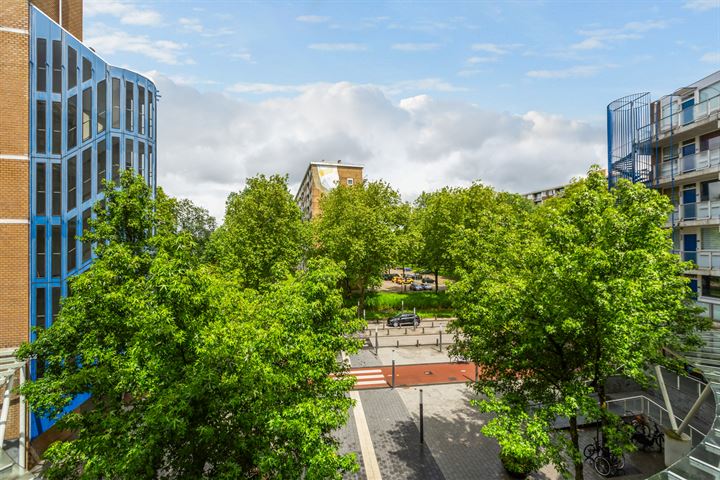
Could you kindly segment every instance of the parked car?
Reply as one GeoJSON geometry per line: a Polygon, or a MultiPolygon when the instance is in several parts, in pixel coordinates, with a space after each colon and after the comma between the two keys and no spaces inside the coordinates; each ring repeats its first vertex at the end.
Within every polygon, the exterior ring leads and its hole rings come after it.
{"type": "Polygon", "coordinates": [[[419,316],[413,313],[402,313],[388,319],[387,324],[389,326],[395,327],[406,326],[418,326],[421,321],[419,316]]]}
{"type": "Polygon", "coordinates": [[[393,280],[393,279],[395,275],[391,273],[384,273],[382,276],[383,280],[393,280]]]}
{"type": "Polygon", "coordinates": [[[425,289],[423,283],[413,282],[409,287],[410,290],[415,291],[422,291],[425,289]]]}
{"type": "Polygon", "coordinates": [[[414,282],[411,278],[409,278],[397,275],[391,280],[395,283],[401,285],[408,285],[414,282]]]}
{"type": "Polygon", "coordinates": [[[417,273],[413,274],[408,276],[412,278],[415,280],[422,280],[423,276],[421,274],[417,273]]]}
{"type": "Polygon", "coordinates": [[[428,284],[421,284],[421,285],[424,291],[425,290],[430,291],[434,289],[434,287],[432,285],[428,284]]]}
{"type": "Polygon", "coordinates": [[[429,277],[423,277],[422,282],[427,284],[431,284],[435,283],[435,280],[433,278],[429,277]]]}

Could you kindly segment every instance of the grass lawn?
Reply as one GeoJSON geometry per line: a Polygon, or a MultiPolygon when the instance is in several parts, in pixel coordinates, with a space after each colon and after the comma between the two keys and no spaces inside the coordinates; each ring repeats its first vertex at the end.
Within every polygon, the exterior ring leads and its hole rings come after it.
{"type": "MultiPolygon", "coordinates": [[[[365,314],[368,321],[386,318],[402,311],[411,312],[415,309],[417,314],[422,318],[445,318],[454,317],[449,298],[445,292],[437,292],[426,291],[422,292],[379,292],[368,294],[366,298],[366,310],[365,314]]],[[[348,302],[348,305],[357,305],[357,296],[353,296],[348,302]]]]}

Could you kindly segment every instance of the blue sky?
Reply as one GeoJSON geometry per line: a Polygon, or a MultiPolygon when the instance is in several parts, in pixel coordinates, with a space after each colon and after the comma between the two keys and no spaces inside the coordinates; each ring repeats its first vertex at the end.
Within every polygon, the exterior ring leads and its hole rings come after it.
{"type": "Polygon", "coordinates": [[[110,62],[150,74],[161,89],[159,163],[160,180],[173,195],[190,197],[221,218],[225,194],[242,186],[245,177],[259,173],[288,173],[293,186],[310,160],[335,159],[365,164],[367,177],[390,180],[409,200],[423,190],[480,179],[503,189],[522,191],[563,183],[595,162],[605,162],[604,139],[605,105],[615,98],[639,91],[650,91],[655,98],[720,69],[720,0],[691,0],[683,2],[342,2],[154,1],[86,0],[85,41],[110,62]],[[226,121],[208,128],[220,116],[226,121]]]}

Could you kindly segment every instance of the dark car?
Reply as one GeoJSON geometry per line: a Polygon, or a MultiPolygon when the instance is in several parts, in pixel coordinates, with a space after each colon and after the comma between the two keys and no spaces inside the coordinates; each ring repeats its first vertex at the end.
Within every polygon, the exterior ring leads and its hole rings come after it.
{"type": "Polygon", "coordinates": [[[428,277],[424,277],[422,280],[423,283],[431,284],[436,282],[435,281],[433,278],[428,277]]]}
{"type": "Polygon", "coordinates": [[[422,291],[425,289],[423,284],[417,282],[413,282],[409,287],[410,290],[415,291],[422,291]]]}
{"type": "Polygon", "coordinates": [[[384,273],[382,276],[383,280],[392,280],[395,275],[391,273],[384,273]]]}
{"type": "Polygon", "coordinates": [[[418,326],[420,323],[420,317],[413,313],[402,313],[388,319],[387,324],[389,326],[395,327],[404,326],[418,326]]]}

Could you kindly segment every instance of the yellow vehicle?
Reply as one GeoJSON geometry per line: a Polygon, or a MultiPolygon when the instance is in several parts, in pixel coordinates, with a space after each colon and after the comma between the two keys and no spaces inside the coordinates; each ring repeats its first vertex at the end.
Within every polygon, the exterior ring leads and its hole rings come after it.
{"type": "Polygon", "coordinates": [[[395,283],[401,285],[408,285],[413,283],[413,279],[411,278],[397,275],[391,280],[395,283]]]}

